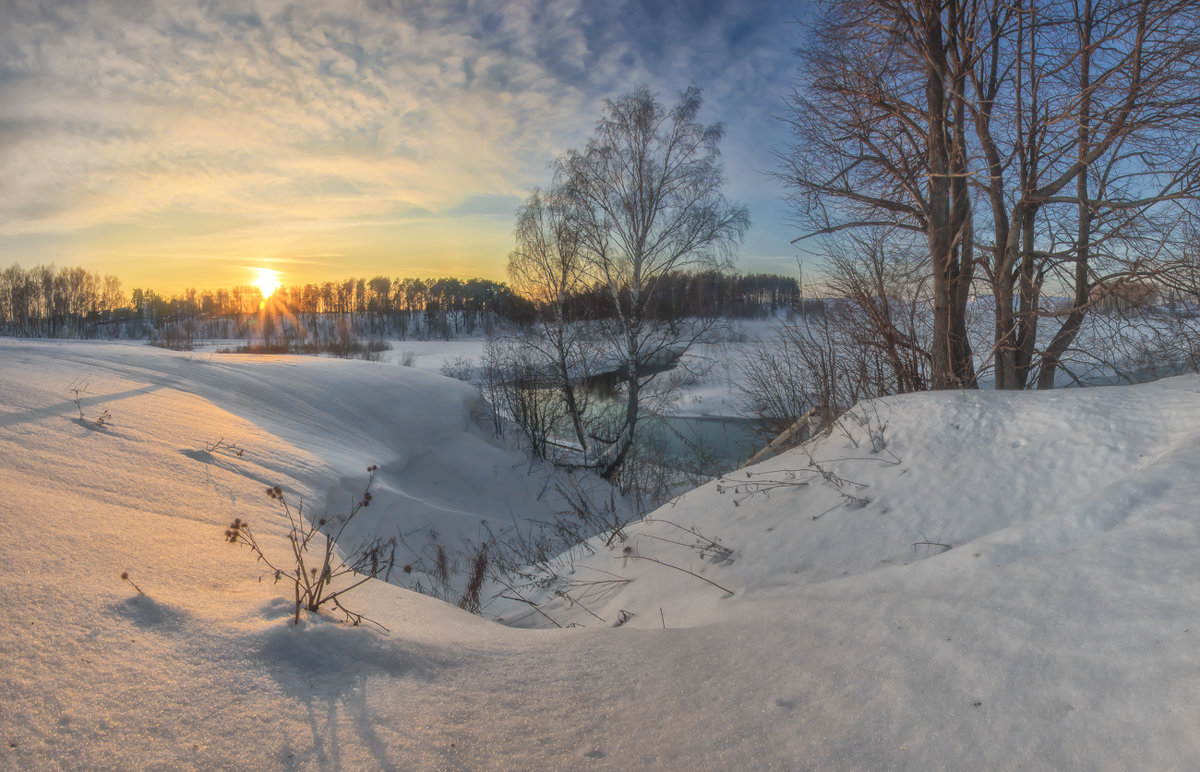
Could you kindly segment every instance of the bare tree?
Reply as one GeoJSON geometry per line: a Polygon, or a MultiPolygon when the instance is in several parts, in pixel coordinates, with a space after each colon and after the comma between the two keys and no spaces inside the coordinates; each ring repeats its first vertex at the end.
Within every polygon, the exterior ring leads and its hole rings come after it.
{"type": "Polygon", "coordinates": [[[612,479],[628,454],[635,438],[644,391],[657,372],[653,366],[678,357],[699,338],[704,326],[656,316],[654,302],[657,284],[674,272],[722,267],[749,225],[748,210],[727,201],[720,190],[724,181],[718,149],[723,127],[698,123],[701,91],[692,85],[669,110],[644,86],[605,105],[604,115],[582,151],[570,151],[556,161],[552,191],[526,205],[521,216],[534,219],[532,239],[518,223],[518,242],[525,266],[546,265],[554,270],[529,272],[556,295],[553,288],[569,254],[572,270],[577,258],[579,279],[603,289],[614,317],[601,324],[617,368],[625,375],[625,406],[620,427],[611,436],[587,438],[597,449],[590,462],[605,479],[612,479]],[[530,247],[548,234],[551,260],[529,259],[530,247]],[[558,233],[559,201],[565,203],[558,233]]]}
{"type": "Polygon", "coordinates": [[[783,179],[790,184],[800,223],[808,236],[877,227],[914,231],[924,236],[929,255],[934,326],[931,379],[933,388],[956,388],[974,385],[975,375],[966,326],[966,311],[975,264],[972,209],[967,176],[965,85],[974,60],[970,54],[973,30],[966,0],[907,2],[903,0],[853,0],[829,5],[815,27],[811,45],[802,52],[803,75],[790,100],[796,151],[784,157],[783,179]]]}
{"type": "Polygon", "coordinates": [[[928,388],[933,357],[928,301],[929,269],[927,257],[896,234],[883,230],[861,234],[827,245],[828,262],[825,273],[825,294],[846,300],[846,312],[837,315],[839,336],[859,347],[875,351],[885,364],[885,375],[875,379],[870,389],[872,396],[920,391],[928,388]]]}
{"type": "Polygon", "coordinates": [[[560,188],[547,193],[535,189],[518,212],[515,233],[517,247],[509,256],[508,270],[514,289],[532,301],[538,312],[538,335],[523,338],[524,346],[536,350],[548,370],[546,387],[556,388],[561,393],[564,407],[586,464],[593,444],[585,428],[586,396],[576,388],[577,381],[586,376],[591,350],[585,329],[586,321],[570,311],[572,298],[583,286],[583,267],[579,235],[570,220],[570,202],[560,188]]]}
{"type": "Polygon", "coordinates": [[[1200,190],[1200,154],[1195,137],[1200,127],[1200,6],[1190,0],[851,0],[827,6],[804,58],[804,74],[792,100],[797,150],[785,158],[784,178],[792,185],[799,219],[808,233],[834,234],[882,225],[920,233],[928,240],[934,324],[931,383],[934,388],[972,385],[975,377],[965,323],[974,280],[981,273],[995,304],[994,334],[989,355],[999,389],[1053,384],[1057,364],[1075,339],[1099,289],[1101,295],[1125,284],[1164,280],[1180,266],[1177,234],[1200,190]],[[1049,301],[1048,295],[1070,296],[1067,306],[1049,301]],[[1059,320],[1045,336],[1038,321],[1059,320]]]}
{"type": "Polygon", "coordinates": [[[119,279],[112,276],[102,277],[79,267],[36,266],[28,271],[22,270],[18,264],[0,272],[0,329],[8,334],[51,337],[84,337],[94,333],[94,323],[124,305],[119,279]]]}
{"type": "Polygon", "coordinates": [[[817,426],[834,419],[861,399],[928,389],[932,338],[928,264],[920,249],[905,248],[904,239],[887,230],[871,233],[868,238],[841,239],[827,245],[829,259],[822,273],[821,302],[802,304],[803,314],[779,328],[774,340],[753,347],[741,369],[740,390],[742,406],[762,420],[766,430],[774,437],[814,409],[817,426]]]}
{"type": "MultiPolygon", "coordinates": [[[[553,360],[547,359],[545,346],[532,335],[488,339],[482,364],[485,385],[496,418],[506,417],[511,420],[527,443],[533,456],[541,461],[551,459],[554,433],[566,416],[565,403],[556,396],[558,379],[553,360]]],[[[502,423],[497,422],[498,434],[502,427],[502,423]]]]}
{"type": "Polygon", "coordinates": [[[1167,249],[1180,222],[1178,204],[1194,198],[1198,190],[1196,124],[1200,96],[1197,92],[1197,8],[1194,2],[1135,0],[1046,0],[1017,6],[981,1],[983,54],[972,74],[973,99],[969,101],[980,151],[987,164],[987,174],[975,177],[990,201],[993,237],[985,267],[996,307],[994,353],[997,388],[1024,388],[1036,379],[1041,387],[1052,387],[1058,362],[1077,336],[1095,290],[1146,280],[1177,269],[1178,249],[1167,249]],[[1044,348],[1039,321],[1049,318],[1060,319],[1051,341],[1044,348]],[[1047,290],[1072,297],[1068,308],[1056,308],[1043,300],[1047,290]]]}

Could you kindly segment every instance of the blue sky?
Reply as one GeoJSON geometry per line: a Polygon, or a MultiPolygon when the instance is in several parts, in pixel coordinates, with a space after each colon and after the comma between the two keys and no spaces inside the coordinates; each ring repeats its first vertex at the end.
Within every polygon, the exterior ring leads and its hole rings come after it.
{"type": "Polygon", "coordinates": [[[354,276],[482,276],[503,280],[515,209],[533,186],[547,183],[549,162],[568,148],[583,146],[607,99],[646,83],[669,102],[692,81],[704,89],[702,120],[727,126],[722,148],[730,198],[750,207],[753,225],[741,252],[740,271],[795,272],[795,253],[778,185],[767,176],[789,137],[779,116],[794,73],[799,2],[589,2],[585,0],[466,0],[462,2],[155,2],[151,0],[28,3],[2,0],[5,22],[0,28],[0,241],[5,263],[77,265],[162,291],[246,283],[256,268],[277,269],[286,283],[354,276]]]}

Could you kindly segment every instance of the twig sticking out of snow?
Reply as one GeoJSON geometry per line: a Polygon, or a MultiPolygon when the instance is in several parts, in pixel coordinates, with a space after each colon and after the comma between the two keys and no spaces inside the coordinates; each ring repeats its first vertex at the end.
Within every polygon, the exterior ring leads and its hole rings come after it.
{"type": "Polygon", "coordinates": [[[650,561],[681,572],[686,573],[699,579],[721,590],[731,596],[736,595],[733,591],[692,571],[651,557],[637,555],[628,550],[621,558],[630,558],[650,561]]]}
{"type": "Polygon", "coordinates": [[[127,582],[132,585],[139,595],[145,596],[145,594],[142,590],[129,576],[128,572],[122,572],[121,577],[122,580],[127,582]]]}

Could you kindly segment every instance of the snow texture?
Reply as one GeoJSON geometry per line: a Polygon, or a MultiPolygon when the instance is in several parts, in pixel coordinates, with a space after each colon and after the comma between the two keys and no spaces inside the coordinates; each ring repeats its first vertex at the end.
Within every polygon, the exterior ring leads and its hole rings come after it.
{"type": "MultiPolygon", "coordinates": [[[[381,465],[375,520],[467,529],[539,506],[539,483],[478,425],[479,396],[468,386],[412,367],[315,358],[191,355],[126,344],[0,341],[0,582],[5,600],[0,635],[0,769],[1181,769],[1200,756],[1200,570],[1196,504],[1200,497],[1200,377],[1180,377],[1145,385],[1040,393],[951,392],[880,400],[858,406],[826,437],[682,496],[574,566],[580,583],[615,576],[628,582],[597,584],[583,607],[547,596],[545,610],[568,629],[523,629],[475,617],[429,597],[375,581],[358,590],[354,603],[391,632],[311,614],[293,628],[288,594],[248,552],[221,539],[233,516],[251,520],[268,550],[285,549],[286,524],[262,490],[276,484],[318,506],[336,507],[361,487],[368,463],[381,465]],[[246,451],[240,456],[205,448],[222,436],[246,451]],[[79,421],[70,385],[86,384],[79,421]]],[[[544,624],[515,603],[491,611],[515,625],[544,624]]]]}

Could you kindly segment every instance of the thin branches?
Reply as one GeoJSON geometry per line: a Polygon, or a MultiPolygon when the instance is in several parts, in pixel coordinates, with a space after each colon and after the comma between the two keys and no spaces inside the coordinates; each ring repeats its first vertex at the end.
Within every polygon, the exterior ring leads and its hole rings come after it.
{"type": "Polygon", "coordinates": [[[292,585],[294,604],[293,624],[299,624],[301,609],[316,613],[326,604],[337,607],[354,626],[365,620],[384,629],[382,624],[345,608],[341,601],[341,597],[375,577],[387,581],[394,566],[396,540],[375,539],[358,546],[343,557],[338,556],[336,549],[338,540],[356,514],[372,502],[371,488],[378,467],[372,466],[367,469],[369,477],[363,492],[346,515],[331,519],[322,518],[312,523],[303,516],[303,504],[294,510],[279,485],[266,490],[268,497],[277,504],[287,519],[289,544],[291,552],[290,560],[277,564],[270,559],[247,521],[237,517],[225,532],[226,542],[246,545],[274,574],[276,583],[286,579],[292,585]]]}

